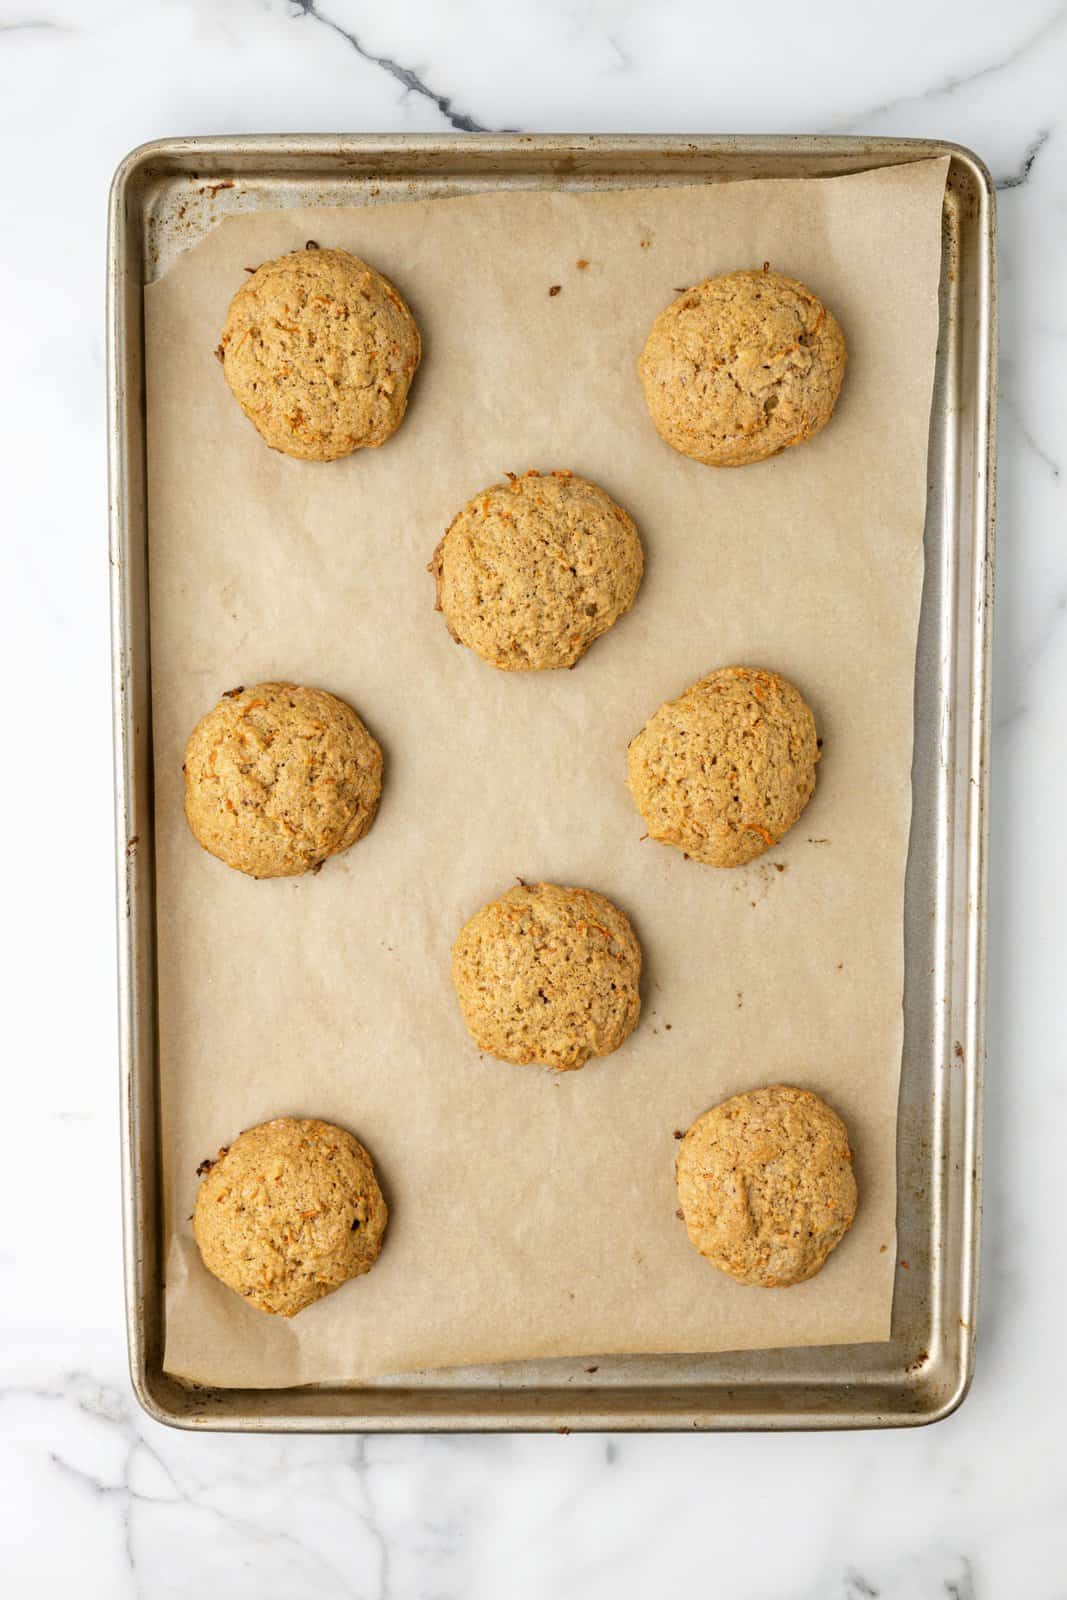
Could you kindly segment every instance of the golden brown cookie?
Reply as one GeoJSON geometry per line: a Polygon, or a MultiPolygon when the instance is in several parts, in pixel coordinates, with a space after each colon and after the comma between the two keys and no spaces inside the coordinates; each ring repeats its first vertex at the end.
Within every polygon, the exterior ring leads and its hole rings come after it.
{"type": "Polygon", "coordinates": [[[802,283],[765,269],[736,272],[708,280],[684,292],[655,319],[638,366],[649,412],[660,435],[679,452],[713,466],[737,466],[760,461],[813,437],[829,422],[840,390],[846,362],[845,340],[834,317],[802,283]]]}
{"type": "Polygon", "coordinates": [[[540,884],[517,886],[478,911],[461,930],[452,951],[452,977],[466,1025],[479,1049],[518,1065],[538,1062],[560,1070],[580,1069],[591,1056],[603,1056],[616,1050],[636,1027],[640,1010],[641,949],[626,916],[602,895],[587,890],[540,884]]]}
{"type": "Polygon", "coordinates": [[[817,1096],[806,1090],[779,1085],[737,1095],[706,1112],[690,1127],[679,1148],[676,1164],[678,1197],[690,1241],[707,1260],[743,1284],[772,1288],[794,1285],[814,1276],[850,1227],[856,1211],[857,1194],[847,1131],[840,1117],[817,1096]]]}
{"type": "Polygon", "coordinates": [[[628,747],[628,787],[653,839],[678,847],[697,861],[717,867],[742,866],[775,845],[797,820],[813,794],[820,751],[813,716],[796,687],[776,673],[746,667],[726,667],[709,673],[676,700],[663,704],[628,747]]]}
{"type": "Polygon", "coordinates": [[[443,612],[451,635],[500,670],[538,670],[569,667],[632,606],[643,574],[643,550],[634,522],[601,488],[565,470],[544,475],[532,470],[482,491],[459,512],[439,543],[429,568],[437,583],[436,607],[443,612]]]}
{"type": "Polygon", "coordinates": [[[230,866],[259,879],[304,873],[361,839],[373,822],[381,792],[382,756],[380,748],[351,706],[325,691],[282,682],[232,690],[195,726],[185,753],[185,812],[192,832],[202,847],[230,866]]]}
{"type": "Polygon", "coordinates": [[[233,297],[217,352],[232,393],[269,446],[290,456],[313,461],[331,461],[360,449],[381,445],[392,435],[404,417],[410,385],[422,354],[419,333],[412,314],[392,284],[359,258],[339,249],[305,249],[262,264],[233,297]]]}
{"type": "Polygon", "coordinates": [[[250,1128],[198,1169],[204,1176],[197,1196],[192,1227],[204,1264],[213,1275],[263,1312],[290,1317],[350,1279],[370,1271],[379,1254],[388,1214],[369,1154],[351,1134],[326,1122],[284,1117],[250,1128]]]}

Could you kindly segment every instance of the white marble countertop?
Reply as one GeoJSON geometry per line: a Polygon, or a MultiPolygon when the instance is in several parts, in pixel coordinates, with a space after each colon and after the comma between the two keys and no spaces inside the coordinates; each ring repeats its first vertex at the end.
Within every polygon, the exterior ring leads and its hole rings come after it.
{"type": "Polygon", "coordinates": [[[134,1596],[379,1597],[383,1600],[593,1600],[693,1592],[738,1600],[1050,1600],[1067,1595],[1067,1404],[1061,1352],[1067,1302],[1057,1202],[1067,1101],[1062,1003],[1067,563],[1063,534],[1067,340],[1067,9],[1047,1],[867,7],[844,0],[720,7],[702,0],[413,1],[377,7],[355,0],[0,0],[0,113],[4,169],[0,434],[4,442],[3,649],[12,696],[2,797],[12,855],[4,874],[9,979],[4,1074],[13,1140],[1,1165],[0,1586],[8,1596],[134,1596]],[[1002,383],[984,1287],[976,1383],[963,1409],[937,1428],[899,1434],[724,1437],[227,1438],[170,1433],[140,1414],[126,1378],[122,1314],[114,994],[102,304],[106,185],[121,155],[156,135],[248,131],[448,129],[850,132],[948,137],[973,147],[993,169],[1000,191],[1002,383]]]}

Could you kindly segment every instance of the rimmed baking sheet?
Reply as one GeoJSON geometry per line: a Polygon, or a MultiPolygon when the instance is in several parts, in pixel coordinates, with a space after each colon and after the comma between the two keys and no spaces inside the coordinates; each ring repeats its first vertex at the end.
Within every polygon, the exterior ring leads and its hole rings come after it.
{"type": "MultiPolygon", "coordinates": [[[[966,844],[963,871],[973,870],[981,836],[981,812],[957,812],[947,757],[957,766],[956,751],[940,740],[930,767],[923,767],[928,732],[944,732],[944,711],[958,709],[956,685],[937,680],[938,699],[926,700],[934,684],[925,668],[932,618],[936,618],[935,641],[950,620],[955,670],[977,672],[978,716],[974,722],[954,718],[949,731],[965,765],[981,757],[982,652],[972,653],[983,622],[973,589],[965,611],[958,586],[968,574],[973,583],[975,550],[985,552],[984,479],[975,471],[975,500],[966,499],[947,471],[960,449],[966,418],[948,404],[949,391],[971,383],[981,393],[982,353],[962,342],[959,298],[969,265],[976,293],[989,266],[979,218],[985,196],[976,165],[955,154],[945,206],[947,256],[942,274],[941,339],[931,440],[931,491],[926,528],[927,579],[920,636],[914,781],[915,822],[908,882],[908,961],[904,1087],[901,1100],[900,1253],[893,1341],[877,1347],[835,1346],[822,1352],[789,1350],[760,1356],[616,1358],[597,1363],[596,1375],[583,1371],[589,1362],[551,1363],[536,1372],[511,1364],[487,1373],[452,1372],[355,1388],[287,1390],[259,1396],[254,1405],[243,1391],[189,1389],[151,1371],[148,1303],[158,1299],[158,1278],[144,1272],[145,1256],[158,1247],[146,1227],[133,1263],[135,1311],[140,1291],[146,1314],[133,1342],[136,1366],[145,1351],[142,1388],[156,1386],[155,1407],[175,1419],[225,1426],[677,1426],[685,1422],[664,1387],[681,1388],[695,1425],[782,1424],[792,1410],[813,1422],[872,1421],[861,1405],[852,1413],[840,1406],[834,1379],[871,1400],[880,1389],[897,1397],[898,1405],[883,1407],[892,1419],[929,1415],[958,1393],[965,1329],[950,1336],[937,1292],[952,1285],[944,1265],[954,1243],[948,1217],[937,1215],[936,1189],[925,1170],[948,1127],[955,1102],[951,1077],[934,1076],[940,1061],[950,1068],[959,1042],[965,1065],[954,1069],[963,1089],[960,1131],[973,1139],[977,1068],[968,1010],[977,998],[965,993],[948,1053],[934,1025],[939,1016],[933,983],[968,980],[966,950],[973,947],[979,931],[959,922],[946,894],[959,867],[949,847],[966,844]],[[923,863],[927,870],[925,928],[913,912],[917,859],[928,850],[941,853],[943,916],[929,919],[929,854],[923,863]],[[908,1210],[921,1188],[925,1229],[908,1210]],[[923,1107],[920,1080],[937,1086],[932,1102],[923,1107]],[[925,939],[928,972],[916,975],[916,958],[925,939]],[[908,1120],[912,1093],[922,1121],[908,1120]],[[938,430],[949,420],[954,424],[949,440],[938,430]],[[161,1405],[159,1387],[170,1390],[171,1400],[161,1405]],[[968,221],[973,262],[964,247],[968,221]],[[784,1402],[777,1409],[768,1402],[776,1391],[784,1402]],[[337,1409],[326,1409],[324,1396],[333,1395],[337,1409]],[[962,639],[961,617],[971,631],[962,639]],[[747,1374],[738,1397],[739,1373],[747,1374]]],[[[136,169],[143,203],[135,241],[129,239],[122,282],[129,298],[116,295],[115,357],[135,361],[128,337],[133,329],[121,311],[138,300],[155,252],[162,261],[199,203],[209,207],[238,201],[259,208],[342,197],[351,203],[379,198],[390,183],[415,184],[420,194],[507,184],[587,186],[753,175],[753,162],[763,160],[763,171],[818,172],[810,150],[804,166],[794,141],[741,151],[721,141],[595,141],[543,141],[537,149],[523,141],[318,141],[259,142],[242,174],[237,142],[211,148],[170,147],[141,157],[122,180],[127,218],[136,169]],[[267,167],[288,161],[290,176],[268,175],[267,167]]],[[[131,923],[140,923],[135,955],[149,955],[145,932],[148,818],[142,830],[127,826],[123,816],[123,845],[138,835],[131,852],[131,923]]],[[[136,651],[136,560],[127,541],[121,587],[130,634],[120,639],[120,691],[147,665],[136,651]]],[[[139,480],[129,430],[116,446],[116,485],[125,526],[116,531],[128,538],[139,480]]],[[[869,165],[941,153],[940,148],[890,145],[878,151],[875,163],[869,146],[853,151],[853,165],[869,165]]],[[[966,1294],[970,1243],[965,1206],[960,1208],[958,1246],[960,1294],[966,1294]]],[[[971,410],[977,465],[985,465],[987,404],[971,410]]],[[[151,1098],[154,1063],[139,1050],[131,1088],[151,1098]]],[[[131,1182],[129,1198],[146,1222],[155,1200],[150,1187],[131,1182]]],[[[838,169],[850,159],[838,140],[818,144],[827,170],[838,169]]],[[[130,1022],[135,1025],[148,1020],[131,993],[130,1022]]],[[[131,799],[136,805],[136,776],[144,784],[146,772],[129,773],[131,799]]],[[[138,1128],[132,1128],[131,1157],[139,1152],[138,1128]]],[[[127,391],[116,382],[115,397],[121,409],[127,391]]],[[[971,1321],[962,1302],[956,1321],[971,1321]]],[[[152,973],[141,970],[150,994],[152,973]]]]}

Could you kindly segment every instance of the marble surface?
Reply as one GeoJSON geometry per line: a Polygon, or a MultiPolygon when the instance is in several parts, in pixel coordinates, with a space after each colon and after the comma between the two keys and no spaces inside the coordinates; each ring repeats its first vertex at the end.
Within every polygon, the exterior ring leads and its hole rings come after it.
{"type": "Polygon", "coordinates": [[[361,0],[0,0],[0,131],[5,159],[0,258],[3,656],[11,701],[4,719],[5,915],[5,1113],[14,1135],[0,1166],[0,1588],[10,1596],[228,1596],[472,1600],[707,1594],[734,1600],[1050,1600],[1067,1595],[1063,1266],[1058,1201],[1067,1081],[1062,1004],[1067,565],[1063,535],[1067,341],[1067,10],[1045,1],[864,7],[841,0],[720,7],[703,0],[544,0],[540,5],[463,0],[372,6],[361,0]],[[301,130],[436,130],[479,129],[863,132],[955,138],[983,155],[1000,187],[1002,390],[984,1290],[977,1379],[962,1411],[934,1429],[896,1435],[749,1437],[195,1438],[159,1428],[139,1413],[125,1375],[118,1220],[102,305],[106,184],[120,156],[158,134],[301,130]]]}

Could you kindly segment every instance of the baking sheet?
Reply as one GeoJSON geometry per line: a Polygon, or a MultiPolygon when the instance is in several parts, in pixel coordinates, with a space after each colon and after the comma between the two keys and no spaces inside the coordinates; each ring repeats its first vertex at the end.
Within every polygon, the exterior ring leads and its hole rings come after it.
{"type": "Polygon", "coordinates": [[[887,1338],[893,1273],[895,1107],[900,1055],[901,923],[928,412],[935,343],[943,160],[840,179],[592,195],[512,194],[355,210],[289,212],[230,220],[147,291],[153,694],[157,777],[161,1087],[167,1240],[167,1370],[205,1382],[256,1386],[345,1379],[422,1365],[582,1352],[730,1349],[887,1338]],[[210,352],[242,268],[308,239],[354,248],[396,279],[419,318],[427,349],[407,423],[385,449],[322,468],[271,456],[236,410],[210,352]],[[604,484],[638,519],[649,567],[638,606],[571,674],[499,676],[447,639],[423,567],[452,511],[485,482],[526,466],[569,466],[604,484]],[[674,291],[704,274],[763,259],[810,282],[842,320],[852,360],[837,418],[818,440],[758,469],[716,474],[672,454],[649,427],[632,367],[650,321],[674,291]],[[224,688],[273,674],[323,684],[353,701],[386,748],[383,810],[367,840],[309,880],[252,884],[197,851],[180,818],[180,756],[189,727],[224,688]],[[375,1273],[285,1324],[256,1315],[201,1270],[188,1226],[198,1161],[243,1126],[286,1110],[327,1116],[353,1128],[374,1152],[393,1210],[385,1251],[375,1273]],[[768,862],[718,875],[647,841],[623,787],[625,743],[656,705],[711,666],[738,659],[789,673],[812,701],[827,745],[817,795],[798,828],[768,862]],[[819,1089],[846,1115],[856,1147],[862,1206],[855,1227],[818,1279],[790,1291],[745,1291],[699,1261],[674,1216],[673,1132],[726,1093],[782,1077],[819,1089]],[[630,912],[646,951],[645,1022],[620,1053],[563,1079],[478,1059],[462,1027],[448,981],[448,945],[464,917],[517,876],[590,884],[630,912]]]}

